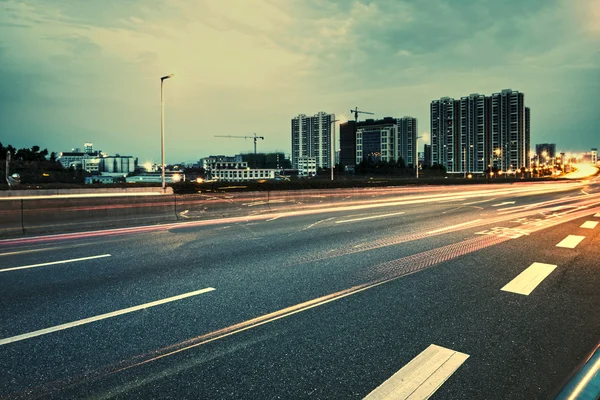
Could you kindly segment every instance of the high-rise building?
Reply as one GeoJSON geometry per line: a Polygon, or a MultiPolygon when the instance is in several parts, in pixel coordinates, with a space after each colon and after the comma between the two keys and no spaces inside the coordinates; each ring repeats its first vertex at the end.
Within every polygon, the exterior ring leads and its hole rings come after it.
{"type": "Polygon", "coordinates": [[[458,102],[452,98],[444,97],[440,99],[432,101],[430,106],[432,152],[432,161],[434,165],[437,164],[445,166],[448,172],[460,172],[456,145],[459,141],[458,128],[458,102]]]}
{"type": "Polygon", "coordinates": [[[397,140],[396,153],[394,159],[397,160],[401,157],[405,162],[406,166],[410,168],[415,168],[418,163],[417,134],[418,136],[418,122],[416,118],[405,116],[398,119],[397,122],[398,126],[396,140],[397,140]]]}
{"type": "Polygon", "coordinates": [[[335,119],[335,115],[323,112],[319,112],[313,116],[308,116],[301,114],[291,119],[292,153],[292,168],[298,168],[298,162],[301,157],[312,157],[316,158],[317,168],[329,168],[332,162],[331,145],[331,141],[332,123],[335,119]]]}
{"type": "Polygon", "coordinates": [[[423,166],[432,166],[432,146],[429,144],[424,144],[424,147],[423,166]]]}
{"type": "Polygon", "coordinates": [[[526,115],[524,103],[524,94],[520,92],[506,89],[498,93],[494,93],[491,97],[491,111],[492,125],[491,137],[493,150],[498,154],[498,168],[504,171],[529,167],[529,149],[525,146],[531,140],[525,136],[529,129],[525,129],[526,115]]]}
{"type": "Polygon", "coordinates": [[[551,158],[555,158],[556,156],[556,144],[552,143],[542,143],[540,144],[536,144],[536,155],[538,159],[543,161],[546,157],[551,158]]]}
{"type": "Polygon", "coordinates": [[[592,148],[591,151],[591,161],[593,164],[597,164],[598,162],[598,149],[596,148],[592,148]]]}
{"type": "MultiPolygon", "coordinates": [[[[412,117],[407,117],[397,118],[387,117],[381,120],[375,120],[369,119],[363,122],[358,123],[356,134],[355,166],[367,158],[375,162],[384,161],[398,161],[401,157],[407,166],[412,168],[416,165],[417,159],[416,136],[417,138],[418,124],[417,119],[412,117]]],[[[341,151],[345,151],[344,146],[341,151]]]]}
{"type": "Polygon", "coordinates": [[[459,100],[460,107],[458,116],[459,118],[459,138],[460,148],[458,154],[458,167],[461,172],[474,173],[484,173],[488,168],[491,151],[489,136],[490,109],[489,108],[490,103],[488,98],[484,95],[478,94],[472,94],[459,100]]]}
{"type": "Polygon", "coordinates": [[[457,100],[447,97],[432,101],[430,108],[431,126],[432,164],[444,165],[449,173],[482,173],[493,166],[504,171],[529,167],[530,129],[530,110],[524,106],[524,93],[506,89],[488,96],[475,93],[457,100]]]}

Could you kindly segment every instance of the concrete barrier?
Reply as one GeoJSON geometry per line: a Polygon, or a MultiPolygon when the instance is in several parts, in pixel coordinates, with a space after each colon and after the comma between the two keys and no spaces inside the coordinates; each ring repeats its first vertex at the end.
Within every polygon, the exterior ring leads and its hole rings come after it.
{"type": "MultiPolygon", "coordinates": [[[[116,195],[122,194],[143,193],[151,193],[162,194],[162,187],[118,187],[116,188],[99,188],[63,189],[41,189],[19,190],[0,190],[0,198],[11,197],[43,196],[65,195],[78,194],[89,194],[108,193],[116,195]]],[[[166,187],[166,194],[173,194],[173,187],[166,187]]]]}
{"type": "Polygon", "coordinates": [[[5,200],[0,202],[0,237],[4,237],[15,236],[23,234],[22,215],[21,210],[22,200],[5,200]]]}
{"type": "Polygon", "coordinates": [[[22,200],[22,219],[25,234],[32,234],[73,231],[85,229],[99,229],[178,221],[175,212],[175,198],[172,194],[163,196],[138,196],[99,198],[82,198],[40,199],[22,200]]]}
{"type": "Polygon", "coordinates": [[[336,206],[365,204],[390,200],[407,193],[407,188],[362,188],[284,191],[229,192],[225,193],[202,193],[190,195],[150,195],[141,193],[137,196],[133,194],[96,197],[76,194],[59,197],[23,197],[14,200],[6,198],[0,200],[0,215],[2,222],[0,229],[0,237],[17,236],[23,234],[39,234],[122,227],[191,220],[202,220],[304,210],[323,207],[329,204],[336,206]]]}

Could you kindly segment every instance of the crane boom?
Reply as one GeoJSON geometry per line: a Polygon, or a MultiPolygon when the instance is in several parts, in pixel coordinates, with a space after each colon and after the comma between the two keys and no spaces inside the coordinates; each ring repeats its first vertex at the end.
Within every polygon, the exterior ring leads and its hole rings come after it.
{"type": "Polygon", "coordinates": [[[354,114],[355,118],[355,122],[359,121],[358,120],[358,116],[360,112],[360,114],[365,114],[374,115],[374,113],[360,110],[359,111],[357,107],[356,106],[354,110],[351,109],[350,112],[354,114]]]}
{"type": "Polygon", "coordinates": [[[257,152],[256,145],[257,147],[257,139],[265,140],[264,139],[266,138],[263,136],[259,136],[255,134],[257,133],[253,133],[254,136],[245,136],[225,135],[215,135],[214,137],[236,138],[253,139],[254,143],[254,152],[255,156],[257,152]]]}

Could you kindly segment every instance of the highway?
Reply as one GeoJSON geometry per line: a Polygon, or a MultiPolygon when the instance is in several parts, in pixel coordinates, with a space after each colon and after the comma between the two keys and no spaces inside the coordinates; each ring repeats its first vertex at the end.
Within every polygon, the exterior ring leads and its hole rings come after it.
{"type": "Polygon", "coordinates": [[[317,399],[408,398],[458,399],[545,399],[555,393],[600,340],[600,178],[580,181],[412,188],[382,202],[342,203],[289,212],[283,208],[271,213],[216,220],[0,240],[0,399],[29,398],[317,399]]]}

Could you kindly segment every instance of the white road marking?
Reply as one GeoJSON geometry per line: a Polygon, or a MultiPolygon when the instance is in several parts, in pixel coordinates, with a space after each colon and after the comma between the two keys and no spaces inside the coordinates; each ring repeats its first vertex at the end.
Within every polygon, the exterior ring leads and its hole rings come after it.
{"type": "Polygon", "coordinates": [[[467,199],[465,198],[452,198],[454,199],[444,200],[439,201],[436,203],[443,203],[454,202],[463,201],[467,199]]]}
{"type": "Polygon", "coordinates": [[[0,346],[15,342],[24,340],[35,337],[85,324],[113,317],[156,306],[170,302],[205,293],[216,290],[210,287],[203,289],[179,295],[127,308],[108,313],[71,322],[19,335],[2,339],[0,339],[0,346]]]}
{"type": "Polygon", "coordinates": [[[600,217],[600,213],[598,213],[593,216],[595,217],[600,217]]]}
{"type": "Polygon", "coordinates": [[[593,229],[597,226],[599,222],[597,221],[586,221],[579,227],[587,229],[593,229]]]}
{"type": "Polygon", "coordinates": [[[492,207],[497,207],[505,205],[515,204],[515,201],[506,201],[508,202],[504,202],[492,205],[492,207]]]}
{"type": "Polygon", "coordinates": [[[528,295],[552,272],[558,267],[556,265],[535,262],[526,269],[501,289],[500,290],[524,295],[528,295]]]}
{"type": "Polygon", "coordinates": [[[574,249],[584,238],[585,240],[585,236],[569,235],[559,243],[555,246],[558,247],[569,248],[574,249]]]}
{"type": "Polygon", "coordinates": [[[432,234],[441,232],[463,226],[475,223],[483,220],[481,219],[475,219],[477,220],[470,221],[463,223],[438,229],[431,231],[425,233],[427,234],[432,234]]]}
{"type": "Polygon", "coordinates": [[[405,212],[398,212],[396,213],[384,214],[359,218],[344,220],[334,222],[337,224],[351,222],[359,221],[364,220],[380,218],[384,218],[385,217],[398,215],[405,214],[405,212]]]}
{"type": "Polygon", "coordinates": [[[432,344],[425,350],[386,381],[366,396],[365,399],[371,400],[388,399],[400,400],[401,399],[427,399],[468,359],[469,355],[432,344]]]}
{"type": "Polygon", "coordinates": [[[270,219],[265,220],[268,222],[269,221],[273,221],[281,217],[282,217],[282,215],[278,215],[270,219]]]}
{"type": "Polygon", "coordinates": [[[303,227],[303,231],[311,228],[322,222],[328,221],[333,219],[336,217],[331,217],[326,219],[320,220],[304,228],[303,227]]]}
{"type": "Polygon", "coordinates": [[[7,272],[17,270],[35,268],[45,266],[61,264],[69,263],[88,260],[102,258],[111,256],[111,254],[105,254],[101,255],[80,258],[43,263],[23,266],[0,269],[0,272],[7,272]]]}

